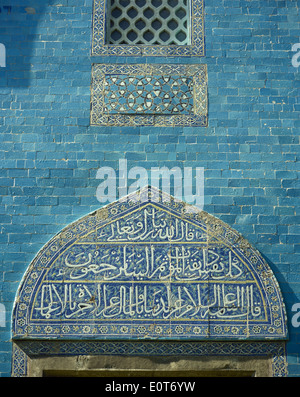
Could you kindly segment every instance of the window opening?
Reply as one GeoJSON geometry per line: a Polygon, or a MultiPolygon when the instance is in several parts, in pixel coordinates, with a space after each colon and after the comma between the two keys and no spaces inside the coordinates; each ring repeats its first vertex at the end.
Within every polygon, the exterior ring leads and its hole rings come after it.
{"type": "Polygon", "coordinates": [[[190,45],[190,33],[189,33],[190,19],[189,0],[108,0],[107,7],[106,44],[133,45],[190,45]]]}

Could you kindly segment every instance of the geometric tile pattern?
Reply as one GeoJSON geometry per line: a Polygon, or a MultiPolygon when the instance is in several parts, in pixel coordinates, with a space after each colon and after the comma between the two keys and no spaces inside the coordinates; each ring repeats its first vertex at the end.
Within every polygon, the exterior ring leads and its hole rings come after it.
{"type": "Polygon", "coordinates": [[[166,45],[184,45],[189,44],[189,35],[188,33],[190,24],[189,17],[189,7],[186,0],[153,0],[149,1],[143,0],[136,0],[133,2],[129,0],[108,0],[107,5],[107,42],[110,44],[140,44],[149,45],[153,44],[166,45]]]}
{"type": "Polygon", "coordinates": [[[193,107],[193,79],[179,76],[148,76],[107,75],[105,79],[104,94],[104,102],[105,110],[109,113],[153,114],[157,113],[162,114],[191,114],[193,107]]]}
{"type": "MultiPolygon", "coordinates": [[[[148,21],[150,17],[147,13],[151,14],[151,10],[140,8],[143,14],[143,18],[134,19],[129,28],[126,37],[127,44],[109,44],[107,36],[110,37],[107,32],[110,28],[110,21],[108,21],[106,0],[94,0],[93,24],[92,51],[92,56],[111,56],[109,55],[122,56],[173,56],[205,56],[204,37],[204,21],[203,0],[191,0],[190,5],[178,8],[176,19],[170,15],[170,19],[164,18],[160,15],[160,20],[154,16],[154,18],[149,25],[148,21]],[[178,18],[184,8],[190,8],[190,20],[188,26],[184,27],[180,22],[188,22],[184,19],[178,18]],[[166,19],[168,25],[168,32],[165,28],[159,31],[160,35],[159,40],[155,40],[157,28],[162,23],[162,19],[166,19]],[[137,32],[139,28],[144,29],[144,38],[143,33],[139,33],[141,40],[147,43],[147,45],[135,44],[137,32]],[[172,33],[181,44],[166,45],[172,38],[172,33]],[[183,45],[182,37],[188,35],[188,45],[183,45]],[[153,39],[159,44],[151,44],[153,39]],[[146,16],[144,14],[145,10],[146,16]]],[[[127,30],[127,25],[123,17],[120,22],[123,27],[122,32],[120,33],[119,21],[111,21],[118,22],[119,33],[114,33],[118,36],[122,33],[121,42],[124,42],[124,29],[127,30]]],[[[174,6],[170,7],[167,2],[167,5],[161,9],[161,14],[171,10],[174,6]]],[[[131,7],[133,18],[136,18],[137,8],[131,7]]],[[[118,11],[115,18],[119,17],[118,11]]],[[[142,4],[142,0],[137,1],[142,4]]]]}
{"type": "Polygon", "coordinates": [[[154,64],[116,65],[94,64],[92,75],[91,110],[91,125],[97,125],[138,126],[142,125],[157,126],[203,126],[207,125],[207,72],[206,65],[180,65],[154,64]]]}
{"type": "Polygon", "coordinates": [[[188,342],[172,341],[166,342],[162,341],[158,342],[149,341],[145,342],[138,341],[134,342],[126,341],[53,341],[49,340],[39,341],[26,341],[13,342],[12,376],[17,377],[22,377],[27,376],[27,357],[59,356],[90,355],[147,356],[155,356],[198,357],[204,356],[209,357],[213,356],[222,357],[270,357],[272,362],[272,377],[283,377],[287,376],[287,367],[285,346],[284,342],[188,342]]]}
{"type": "Polygon", "coordinates": [[[57,235],[39,252],[28,269],[16,297],[13,315],[13,339],[58,339],[139,340],[144,339],[163,340],[244,340],[287,339],[287,329],[285,308],[279,287],[271,269],[260,255],[241,235],[219,220],[196,208],[165,194],[154,188],[148,187],[108,205],[70,225],[57,235]]]}

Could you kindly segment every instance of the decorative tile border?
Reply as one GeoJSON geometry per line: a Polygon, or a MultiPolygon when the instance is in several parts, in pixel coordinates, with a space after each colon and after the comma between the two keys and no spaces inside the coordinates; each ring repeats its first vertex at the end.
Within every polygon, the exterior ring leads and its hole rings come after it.
{"type": "Polygon", "coordinates": [[[91,105],[91,124],[107,126],[139,126],[143,125],[154,126],[207,126],[207,65],[183,65],[153,64],[117,65],[94,64],[92,74],[91,105]],[[185,83],[185,91],[181,90],[185,83]]]}
{"type": "Polygon", "coordinates": [[[58,342],[47,340],[43,341],[19,341],[13,344],[12,371],[12,376],[17,377],[23,377],[27,376],[27,357],[57,356],[92,355],[150,356],[193,356],[244,357],[271,357],[272,361],[272,376],[277,377],[283,377],[287,376],[287,367],[285,346],[285,342],[178,342],[143,342],[139,342],[107,341],[103,342],[95,341],[72,341],[58,342]]]}
{"type": "Polygon", "coordinates": [[[135,56],[139,57],[144,56],[183,57],[188,56],[205,56],[204,33],[204,13],[203,0],[191,0],[191,15],[190,19],[191,23],[191,45],[116,45],[107,45],[105,41],[106,11],[106,0],[94,0],[93,24],[92,53],[93,56],[108,56],[112,55],[119,56],[135,56]]]}

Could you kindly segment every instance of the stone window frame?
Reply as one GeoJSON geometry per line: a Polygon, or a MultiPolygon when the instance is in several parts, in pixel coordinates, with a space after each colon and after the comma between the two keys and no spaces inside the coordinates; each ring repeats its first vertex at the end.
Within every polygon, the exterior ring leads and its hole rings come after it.
{"type": "Polygon", "coordinates": [[[109,56],[113,55],[118,56],[136,56],[140,57],[149,56],[156,56],[173,57],[178,56],[182,57],[189,56],[199,56],[203,57],[205,55],[204,32],[204,0],[190,0],[190,31],[191,37],[190,39],[191,45],[120,45],[106,44],[106,21],[107,15],[106,4],[107,0],[94,0],[93,17],[92,46],[91,56],[109,56]]]}

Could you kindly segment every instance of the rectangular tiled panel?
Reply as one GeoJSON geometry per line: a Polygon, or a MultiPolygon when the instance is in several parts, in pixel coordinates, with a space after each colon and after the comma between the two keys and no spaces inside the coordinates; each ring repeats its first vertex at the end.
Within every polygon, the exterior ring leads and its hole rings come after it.
{"type": "Polygon", "coordinates": [[[157,64],[151,65],[146,64],[132,65],[112,65],[94,64],[93,69],[91,104],[91,125],[142,125],[165,126],[179,125],[186,126],[192,125],[197,126],[205,126],[207,122],[207,76],[206,65],[161,65],[157,64]]]}

